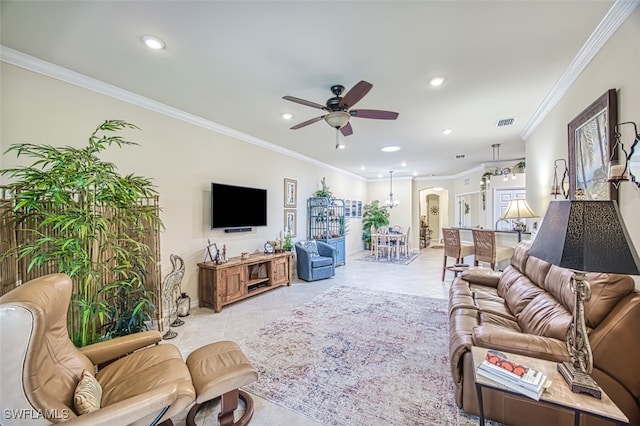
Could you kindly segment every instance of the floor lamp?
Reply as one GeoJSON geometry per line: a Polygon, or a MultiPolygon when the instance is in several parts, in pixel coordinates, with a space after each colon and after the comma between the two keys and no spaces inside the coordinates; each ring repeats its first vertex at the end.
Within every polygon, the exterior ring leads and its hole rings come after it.
{"type": "Polygon", "coordinates": [[[616,201],[552,201],[550,204],[537,235],[529,251],[529,255],[575,272],[570,285],[575,295],[574,300],[573,321],[568,330],[566,342],[571,361],[558,364],[558,369],[574,393],[586,393],[601,399],[601,390],[590,375],[593,368],[593,359],[585,324],[584,303],[590,299],[590,286],[586,278],[586,272],[598,272],[636,275],[640,275],[640,260],[627,231],[618,208],[616,201]]]}
{"type": "Polygon", "coordinates": [[[522,219],[539,217],[530,208],[525,199],[515,198],[510,201],[506,210],[500,219],[514,219],[514,224],[513,228],[518,234],[518,242],[521,242],[522,233],[526,228],[524,223],[520,221],[522,219]]]}

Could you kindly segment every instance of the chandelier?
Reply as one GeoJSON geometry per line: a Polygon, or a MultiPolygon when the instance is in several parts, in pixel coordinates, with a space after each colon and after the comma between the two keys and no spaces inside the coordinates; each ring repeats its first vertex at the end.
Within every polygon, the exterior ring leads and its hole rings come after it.
{"type": "MultiPolygon", "coordinates": [[[[490,174],[496,176],[503,176],[505,181],[507,180],[507,175],[511,174],[513,179],[516,179],[515,172],[510,168],[500,168],[500,148],[501,144],[496,143],[491,145],[492,147],[492,154],[494,171],[490,174]]],[[[490,183],[490,176],[487,176],[487,183],[490,183]]]]}
{"type": "Polygon", "coordinates": [[[395,201],[393,198],[392,181],[392,177],[393,171],[389,171],[390,177],[390,189],[389,198],[385,203],[387,207],[391,208],[396,207],[399,205],[399,201],[396,199],[395,201]]]}

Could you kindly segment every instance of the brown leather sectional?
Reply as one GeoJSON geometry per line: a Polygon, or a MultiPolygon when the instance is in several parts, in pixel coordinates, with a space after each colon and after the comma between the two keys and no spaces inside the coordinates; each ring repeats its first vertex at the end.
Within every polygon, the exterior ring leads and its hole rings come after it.
{"type": "MultiPolygon", "coordinates": [[[[555,361],[569,360],[565,339],[567,330],[572,320],[574,298],[570,285],[571,271],[550,264],[528,255],[529,243],[523,242],[518,244],[507,268],[501,273],[485,269],[470,269],[454,280],[449,293],[450,335],[450,361],[457,405],[467,413],[478,415],[478,406],[472,370],[471,346],[485,347],[555,361]]],[[[593,377],[630,420],[630,425],[640,425],[640,373],[637,368],[640,357],[640,296],[630,276],[591,273],[586,275],[591,286],[591,300],[585,304],[585,314],[594,361],[593,377]]],[[[511,425],[558,425],[573,424],[573,412],[551,407],[531,399],[485,390],[483,394],[485,417],[511,425]]],[[[583,414],[580,425],[613,424],[583,414]]]]}

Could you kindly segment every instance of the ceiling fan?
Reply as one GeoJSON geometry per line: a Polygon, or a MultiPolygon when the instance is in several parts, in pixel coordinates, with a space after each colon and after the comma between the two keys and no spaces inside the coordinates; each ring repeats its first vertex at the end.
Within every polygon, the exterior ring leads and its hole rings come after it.
{"type": "Polygon", "coordinates": [[[363,80],[359,82],[342,97],[340,96],[345,88],[341,85],[335,85],[331,86],[331,91],[335,96],[328,99],[325,105],[290,96],[284,96],[283,99],[304,105],[328,111],[328,113],[311,119],[291,127],[292,130],[296,130],[324,119],[330,126],[340,130],[344,136],[348,136],[352,134],[353,130],[349,122],[350,117],[376,119],[395,120],[399,115],[397,112],[367,109],[349,110],[368,93],[373,86],[370,83],[363,80]]]}

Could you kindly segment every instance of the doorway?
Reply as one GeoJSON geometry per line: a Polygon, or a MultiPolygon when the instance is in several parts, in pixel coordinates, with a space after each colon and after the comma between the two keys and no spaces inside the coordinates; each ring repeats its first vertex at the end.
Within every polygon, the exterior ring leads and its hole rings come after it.
{"type": "Polygon", "coordinates": [[[457,227],[464,228],[470,228],[479,226],[480,222],[481,199],[479,192],[475,192],[471,193],[461,194],[456,195],[455,208],[456,206],[455,217],[455,222],[457,227]]]}
{"type": "Polygon", "coordinates": [[[497,223],[507,209],[509,203],[512,199],[519,198],[525,199],[526,195],[526,191],[525,188],[501,188],[495,189],[494,198],[494,210],[493,208],[494,226],[494,230],[502,230],[509,231],[513,229],[513,220],[504,220],[497,223]]]}
{"type": "Polygon", "coordinates": [[[430,247],[434,242],[438,243],[441,239],[441,228],[448,226],[448,190],[441,188],[436,187],[425,189],[419,191],[420,206],[419,211],[420,219],[419,223],[420,227],[420,248],[430,247]]]}

